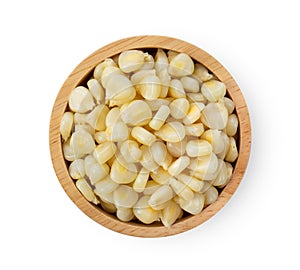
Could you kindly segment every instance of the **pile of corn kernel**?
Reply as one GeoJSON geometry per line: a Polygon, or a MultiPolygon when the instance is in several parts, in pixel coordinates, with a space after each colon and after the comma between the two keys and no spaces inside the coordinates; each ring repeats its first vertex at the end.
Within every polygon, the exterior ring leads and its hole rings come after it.
{"type": "Polygon", "coordinates": [[[195,215],[217,200],[220,188],[224,187],[231,178],[233,169],[232,163],[238,158],[236,139],[238,119],[234,111],[235,106],[232,100],[226,96],[226,86],[216,78],[201,63],[195,63],[188,54],[158,49],[154,56],[141,50],[129,50],[107,59],[97,65],[86,86],[78,86],[71,92],[68,102],[68,109],[62,117],[60,128],[63,144],[63,154],[69,165],[69,173],[77,188],[88,201],[98,205],[107,212],[114,214],[122,221],[138,220],[146,225],[160,220],[167,228],[181,218],[184,212],[195,215]]]}

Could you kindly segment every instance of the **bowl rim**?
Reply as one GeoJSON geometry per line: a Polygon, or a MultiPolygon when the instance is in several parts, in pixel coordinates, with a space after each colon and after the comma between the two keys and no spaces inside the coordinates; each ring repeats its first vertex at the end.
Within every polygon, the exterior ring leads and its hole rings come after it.
{"type": "Polygon", "coordinates": [[[159,237],[168,236],[181,233],[189,230],[203,223],[209,219],[221,209],[228,201],[232,196],[238,187],[246,170],[250,154],[251,142],[251,127],[249,114],[245,100],[239,87],[231,75],[222,64],[209,54],[200,48],[185,41],[172,37],[148,35],[124,38],[104,46],[93,53],[81,62],[70,74],[62,86],[56,98],[51,115],[49,133],[49,143],[52,162],[55,172],[60,183],[67,194],[71,199],[85,214],[98,223],[112,230],[123,234],[140,237],[159,237]],[[167,50],[171,50],[188,54],[196,61],[208,68],[219,80],[225,83],[227,92],[234,102],[236,106],[235,110],[239,121],[239,155],[235,165],[232,177],[228,184],[224,188],[215,202],[207,207],[197,215],[193,216],[189,216],[178,221],[169,228],[159,225],[145,225],[132,222],[123,222],[98,208],[84,198],[76,187],[68,172],[63,155],[61,138],[59,130],[60,121],[67,107],[68,97],[71,91],[83,81],[92,71],[98,63],[123,51],[131,49],[145,49],[148,48],[161,48],[167,50]]]}

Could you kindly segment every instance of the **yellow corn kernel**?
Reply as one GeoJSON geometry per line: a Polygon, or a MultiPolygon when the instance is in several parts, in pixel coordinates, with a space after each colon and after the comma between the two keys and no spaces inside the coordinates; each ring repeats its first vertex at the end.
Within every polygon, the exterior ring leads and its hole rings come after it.
{"type": "Polygon", "coordinates": [[[120,185],[115,191],[114,189],[113,196],[114,204],[115,204],[117,208],[122,207],[126,208],[130,208],[134,206],[138,200],[138,194],[130,187],[126,185],[120,185]]]}
{"type": "Polygon", "coordinates": [[[210,143],[208,141],[204,140],[191,140],[187,143],[186,148],[186,153],[191,157],[196,157],[210,155],[212,152],[212,147],[210,143]]]}

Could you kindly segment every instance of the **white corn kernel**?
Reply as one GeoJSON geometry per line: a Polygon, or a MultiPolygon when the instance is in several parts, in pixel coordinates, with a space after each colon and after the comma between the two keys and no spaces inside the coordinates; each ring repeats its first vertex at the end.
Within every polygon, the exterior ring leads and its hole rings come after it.
{"type": "Polygon", "coordinates": [[[220,130],[212,129],[208,129],[210,130],[206,130],[201,136],[201,139],[208,141],[211,145],[214,153],[217,154],[218,154],[224,151],[225,147],[225,142],[223,138],[222,133],[220,130]]]}
{"type": "Polygon", "coordinates": [[[109,213],[116,213],[117,209],[113,203],[111,203],[100,200],[101,208],[102,206],[103,210],[109,213]]]}
{"type": "Polygon", "coordinates": [[[98,201],[96,197],[91,188],[84,178],[83,178],[76,180],[76,186],[78,189],[86,199],[90,202],[95,203],[93,204],[98,204],[98,201]]]}
{"type": "Polygon", "coordinates": [[[189,165],[190,161],[189,157],[185,156],[182,156],[177,159],[170,165],[168,169],[168,173],[173,176],[177,176],[179,174],[189,165]]]}
{"type": "Polygon", "coordinates": [[[152,180],[148,180],[144,191],[143,194],[146,195],[152,195],[155,191],[161,187],[161,185],[160,185],[154,181],[152,180]]]}
{"type": "Polygon", "coordinates": [[[90,79],[87,83],[88,88],[92,95],[95,99],[97,103],[98,104],[99,104],[105,101],[104,100],[105,95],[103,87],[100,84],[97,79],[90,79]]]}
{"type": "Polygon", "coordinates": [[[133,184],[133,188],[136,192],[140,193],[143,192],[146,186],[148,179],[149,179],[150,171],[144,168],[142,168],[139,172],[133,184]]]}
{"type": "Polygon", "coordinates": [[[155,57],[155,68],[157,73],[158,73],[162,70],[167,68],[168,66],[168,58],[166,54],[162,49],[158,49],[156,54],[155,57]]]}
{"type": "Polygon", "coordinates": [[[190,57],[190,56],[184,53],[179,53],[179,54],[175,56],[172,60],[169,65],[168,72],[169,70],[170,75],[177,77],[180,77],[190,75],[194,72],[194,65],[193,61],[190,57]]]}
{"type": "Polygon", "coordinates": [[[162,209],[162,205],[169,201],[173,196],[173,190],[167,185],[163,185],[153,193],[150,198],[148,202],[148,203],[153,209],[158,210],[162,209]]]}
{"type": "Polygon", "coordinates": [[[191,140],[187,143],[186,148],[186,153],[191,157],[196,157],[210,155],[212,152],[212,145],[208,142],[205,140],[191,140]]]}
{"type": "Polygon", "coordinates": [[[236,134],[238,126],[238,119],[236,115],[237,114],[231,114],[230,116],[229,114],[227,125],[225,129],[227,135],[230,136],[234,136],[236,134]]]}
{"type": "Polygon", "coordinates": [[[194,195],[194,194],[190,188],[186,185],[179,181],[174,178],[171,178],[170,181],[170,185],[175,193],[180,197],[188,201],[193,199],[194,195]]]}
{"type": "Polygon", "coordinates": [[[195,66],[193,76],[195,78],[201,83],[209,80],[214,76],[208,72],[207,68],[202,65],[198,63],[196,63],[195,66]]]}
{"type": "Polygon", "coordinates": [[[179,80],[181,81],[184,88],[186,92],[194,93],[198,93],[200,89],[199,82],[195,79],[194,78],[185,76],[186,77],[183,77],[179,80]]]}
{"type": "Polygon", "coordinates": [[[137,170],[135,164],[131,163],[127,163],[122,160],[122,162],[119,157],[117,158],[116,158],[111,167],[110,176],[113,181],[119,184],[126,184],[130,183],[134,181],[137,175],[137,170]]]}
{"type": "Polygon", "coordinates": [[[229,147],[229,138],[225,132],[221,132],[221,135],[223,139],[224,143],[224,150],[217,155],[218,157],[218,158],[223,160],[225,157],[228,151],[229,147]]]}
{"type": "Polygon", "coordinates": [[[96,183],[94,185],[97,192],[97,194],[105,194],[110,193],[117,189],[117,188],[119,185],[113,181],[112,180],[108,174],[107,176],[102,179],[96,183]]]}
{"type": "Polygon", "coordinates": [[[186,94],[183,86],[181,81],[177,79],[173,79],[172,81],[171,79],[169,90],[169,95],[174,98],[185,98],[186,96],[186,94]]]}
{"type": "Polygon", "coordinates": [[[103,143],[107,141],[106,132],[104,131],[99,131],[101,132],[96,132],[94,135],[94,137],[97,143],[99,144],[103,143]]]}
{"type": "Polygon", "coordinates": [[[168,184],[169,180],[172,176],[165,170],[161,167],[159,167],[156,171],[152,172],[150,172],[150,177],[157,183],[161,185],[163,185],[168,184]]]}
{"type": "Polygon", "coordinates": [[[97,131],[101,131],[105,130],[106,127],[105,122],[106,117],[109,111],[108,107],[102,104],[96,106],[90,113],[86,115],[86,122],[97,131]]]}
{"type": "Polygon", "coordinates": [[[156,140],[156,136],[152,134],[147,130],[141,127],[134,127],[131,132],[132,137],[133,137],[139,142],[145,145],[150,145],[156,140]]]}
{"type": "Polygon", "coordinates": [[[126,76],[118,74],[114,74],[116,75],[111,75],[109,80],[107,81],[106,90],[106,99],[110,101],[110,106],[119,105],[129,102],[134,99],[136,95],[136,91],[132,84],[132,83],[126,76]]]}
{"type": "Polygon", "coordinates": [[[228,118],[228,112],[225,106],[224,107],[224,102],[220,102],[216,103],[210,103],[206,105],[202,112],[201,119],[202,123],[203,123],[208,127],[211,129],[219,129],[221,130],[225,128],[227,124],[228,118]]]}
{"type": "Polygon", "coordinates": [[[213,185],[218,187],[219,186],[223,186],[227,181],[228,177],[227,172],[227,168],[225,162],[223,160],[219,160],[219,161],[221,164],[219,172],[216,178],[213,182],[213,185]]]}
{"type": "Polygon", "coordinates": [[[197,104],[195,103],[191,103],[188,111],[186,115],[183,119],[183,123],[186,125],[190,125],[197,121],[200,118],[201,114],[201,110],[197,104]]]}
{"type": "Polygon", "coordinates": [[[168,106],[164,105],[162,105],[152,119],[149,123],[149,125],[152,129],[157,130],[159,130],[165,122],[168,117],[170,113],[170,110],[168,106]]]}
{"type": "Polygon", "coordinates": [[[148,202],[150,198],[149,196],[144,196],[142,197],[141,197],[135,205],[134,204],[133,211],[134,215],[143,223],[146,224],[150,224],[159,219],[159,216],[160,212],[151,208],[148,203],[148,202]]]}
{"type": "Polygon", "coordinates": [[[169,63],[170,62],[171,62],[174,57],[178,55],[178,52],[173,51],[169,50],[167,53],[169,63]]]}
{"type": "Polygon", "coordinates": [[[71,93],[69,99],[69,105],[70,109],[74,112],[85,113],[87,112],[93,108],[95,104],[94,103],[93,98],[91,94],[88,89],[82,86],[77,86],[71,93]]]}
{"type": "Polygon", "coordinates": [[[172,100],[172,98],[168,98],[162,99],[159,98],[155,100],[146,100],[146,101],[149,106],[152,112],[153,111],[157,111],[159,110],[161,106],[166,105],[164,106],[168,106],[172,100]]]}
{"type": "Polygon", "coordinates": [[[167,124],[163,125],[159,131],[155,132],[155,136],[156,135],[163,140],[167,142],[178,142],[183,140],[185,136],[185,129],[183,125],[179,122],[173,121],[175,122],[168,122],[167,124]]]}
{"type": "Polygon", "coordinates": [[[167,151],[167,154],[164,160],[161,165],[161,167],[165,170],[167,170],[171,163],[172,163],[173,159],[172,155],[170,155],[167,151]]]}
{"type": "Polygon", "coordinates": [[[204,181],[202,181],[192,176],[182,173],[178,175],[177,174],[176,179],[177,179],[186,185],[192,190],[196,192],[200,192],[204,185],[204,181]]]}
{"type": "Polygon", "coordinates": [[[95,131],[94,127],[93,129],[89,124],[76,124],[74,127],[74,131],[72,132],[76,132],[82,130],[88,133],[93,137],[94,137],[95,131]]]}
{"type": "Polygon", "coordinates": [[[210,155],[198,157],[197,159],[191,160],[189,167],[193,172],[192,176],[193,175],[194,175],[202,180],[206,180],[206,177],[209,176],[217,171],[218,167],[218,160],[215,154],[212,152],[210,155]]]}
{"type": "Polygon", "coordinates": [[[132,208],[128,208],[120,207],[122,208],[118,208],[116,214],[119,220],[120,219],[121,221],[128,222],[134,218],[134,216],[132,208]]]}
{"type": "Polygon", "coordinates": [[[137,85],[136,86],[138,92],[147,100],[154,100],[158,98],[160,96],[161,92],[161,83],[160,79],[156,76],[148,76],[144,78],[143,78],[139,84],[137,85]]]}
{"type": "Polygon", "coordinates": [[[83,178],[85,175],[84,160],[82,159],[77,159],[72,162],[69,167],[69,173],[72,178],[75,179],[83,178]]]}
{"type": "Polygon", "coordinates": [[[192,102],[199,102],[206,103],[207,101],[205,97],[200,93],[187,93],[187,99],[192,102]]]}
{"type": "Polygon", "coordinates": [[[140,162],[143,167],[150,171],[155,171],[159,166],[154,160],[154,158],[150,150],[150,147],[145,145],[142,145],[140,148],[142,152],[142,156],[140,162]]]}
{"type": "Polygon", "coordinates": [[[132,162],[138,162],[140,159],[142,155],[142,154],[141,150],[140,150],[137,142],[132,140],[127,140],[123,142],[122,142],[120,147],[119,148],[122,155],[129,163],[132,162]]]}
{"type": "Polygon", "coordinates": [[[138,200],[138,194],[130,187],[126,185],[121,185],[113,192],[113,196],[114,204],[115,204],[117,208],[122,207],[126,208],[130,208],[134,206],[138,200]]]}
{"type": "Polygon", "coordinates": [[[191,125],[185,126],[185,131],[186,135],[199,137],[204,131],[204,127],[202,123],[196,123],[191,125]]]}
{"type": "Polygon", "coordinates": [[[154,64],[154,59],[152,55],[147,53],[144,53],[144,63],[141,67],[140,70],[150,70],[154,68],[155,62],[154,64]]]}
{"type": "Polygon", "coordinates": [[[106,193],[100,194],[96,191],[98,190],[94,190],[94,193],[98,196],[100,197],[101,201],[105,202],[105,203],[114,205],[115,207],[113,197],[113,192],[109,193],[106,193]]]}
{"type": "Polygon", "coordinates": [[[114,76],[119,75],[124,75],[123,73],[118,67],[114,66],[109,66],[105,67],[101,75],[101,83],[104,88],[107,88],[107,84],[110,79],[114,76]]]}
{"type": "Polygon", "coordinates": [[[238,152],[235,139],[233,137],[229,137],[229,149],[226,155],[225,160],[228,162],[233,162],[237,159],[238,155],[238,152]]]}
{"type": "Polygon", "coordinates": [[[85,170],[86,174],[93,185],[94,184],[96,183],[107,176],[109,172],[109,166],[106,164],[99,164],[92,155],[88,155],[85,159],[84,162],[85,170]]]}
{"type": "Polygon", "coordinates": [[[140,70],[134,73],[130,78],[131,81],[134,86],[138,85],[145,77],[151,76],[155,76],[156,74],[156,73],[155,69],[151,69],[149,70],[140,70]]]}
{"type": "Polygon", "coordinates": [[[76,112],[75,114],[74,112],[74,123],[75,125],[80,124],[84,124],[88,123],[86,121],[87,115],[85,114],[80,113],[76,112]]]}
{"type": "Polygon", "coordinates": [[[106,131],[106,135],[108,140],[115,142],[121,142],[127,140],[129,136],[129,132],[130,132],[126,124],[125,123],[120,121],[121,122],[117,122],[112,126],[107,128],[106,131]]]}
{"type": "Polygon", "coordinates": [[[135,100],[131,102],[126,106],[124,108],[122,105],[121,109],[121,113],[120,115],[123,121],[127,124],[133,126],[142,126],[148,124],[152,117],[152,112],[149,106],[145,101],[139,100],[135,100]]]}
{"type": "Polygon", "coordinates": [[[161,220],[164,226],[169,227],[177,220],[181,212],[181,209],[179,205],[172,200],[170,200],[167,205],[161,212],[161,220]]]}
{"type": "Polygon", "coordinates": [[[94,70],[94,71],[93,75],[96,80],[100,81],[102,76],[102,74],[105,68],[109,66],[115,66],[116,68],[116,63],[110,58],[105,59],[104,61],[97,65],[95,69],[94,70]]]}
{"type": "Polygon", "coordinates": [[[168,72],[167,68],[166,68],[162,70],[158,73],[158,76],[161,82],[161,91],[160,96],[161,98],[165,98],[168,94],[171,78],[168,72]]]}
{"type": "Polygon", "coordinates": [[[121,118],[120,115],[120,109],[117,107],[115,107],[111,109],[106,116],[105,123],[106,127],[110,127],[116,125],[114,124],[118,122],[123,120],[121,118]]]}
{"type": "Polygon", "coordinates": [[[87,132],[83,130],[77,130],[79,131],[75,131],[71,136],[70,141],[70,145],[74,151],[75,156],[79,158],[83,157],[83,156],[92,152],[95,148],[95,143],[93,137],[87,132]]]}
{"type": "Polygon", "coordinates": [[[205,200],[204,204],[205,206],[209,205],[213,203],[217,200],[218,196],[218,191],[215,187],[211,186],[204,194],[205,200]]]}
{"type": "Polygon", "coordinates": [[[184,98],[178,98],[180,99],[176,99],[169,104],[171,105],[169,105],[172,117],[176,119],[181,119],[185,118],[189,110],[189,105],[190,107],[188,100],[184,98]]]}
{"type": "Polygon", "coordinates": [[[73,125],[74,120],[73,113],[71,112],[65,112],[61,120],[60,125],[60,132],[64,141],[66,141],[69,137],[71,133],[73,125]]]}
{"type": "Polygon", "coordinates": [[[174,157],[178,157],[183,156],[186,150],[187,141],[187,137],[185,137],[182,141],[176,142],[175,143],[171,142],[167,142],[167,149],[170,154],[174,157]]]}
{"type": "Polygon", "coordinates": [[[189,200],[185,200],[181,198],[179,198],[179,203],[182,209],[189,213],[193,215],[195,215],[199,214],[202,210],[204,206],[204,201],[205,199],[203,194],[196,193],[193,198],[194,199],[189,200]]]}
{"type": "Polygon", "coordinates": [[[155,141],[150,147],[150,151],[153,158],[155,162],[159,165],[163,164],[163,163],[165,159],[167,154],[167,150],[166,146],[163,142],[159,141],[155,141]]]}
{"type": "Polygon", "coordinates": [[[232,114],[235,108],[234,102],[229,98],[225,97],[224,96],[223,102],[224,100],[224,104],[226,108],[228,111],[229,116],[231,114],[232,114]]]}
{"type": "Polygon", "coordinates": [[[216,102],[220,99],[224,97],[226,93],[226,88],[225,84],[219,81],[215,80],[211,80],[204,82],[201,87],[201,91],[204,96],[211,102],[216,102]]]}
{"type": "Polygon", "coordinates": [[[67,141],[63,143],[63,150],[64,158],[69,161],[74,161],[76,159],[76,155],[75,155],[73,147],[71,147],[70,143],[70,139],[67,140],[67,141]]]}
{"type": "Polygon", "coordinates": [[[118,64],[120,68],[123,72],[128,73],[135,71],[139,69],[143,66],[145,56],[143,52],[139,50],[128,50],[121,53],[118,58],[118,64]]]}
{"type": "Polygon", "coordinates": [[[96,147],[93,153],[93,155],[97,161],[101,164],[106,163],[115,153],[117,148],[115,144],[111,142],[108,141],[101,144],[96,147]]]}

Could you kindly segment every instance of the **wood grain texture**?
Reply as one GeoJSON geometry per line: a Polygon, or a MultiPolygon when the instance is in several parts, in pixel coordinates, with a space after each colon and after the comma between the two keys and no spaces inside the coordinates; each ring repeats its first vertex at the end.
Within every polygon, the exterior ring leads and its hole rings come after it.
{"type": "Polygon", "coordinates": [[[221,209],[235,192],[243,176],[246,169],[250,153],[251,139],[251,132],[250,121],[247,107],[242,94],[237,84],[227,70],[215,59],[210,55],[201,49],[184,41],[173,38],[161,36],[137,36],[114,42],[101,48],[85,59],[77,66],[66,80],[57,96],[53,109],[51,117],[49,138],[51,157],[56,174],[61,184],[65,191],[75,204],[87,215],[95,221],[112,230],[121,233],[133,236],[144,237],[160,237],[177,234],[191,229],[206,221],[221,209]],[[67,106],[67,102],[70,92],[91,74],[96,65],[107,58],[129,49],[141,49],[144,48],[161,48],[186,53],[205,66],[221,81],[225,83],[229,95],[233,100],[236,105],[236,111],[239,121],[239,156],[236,162],[232,178],[225,188],[221,192],[216,202],[210,205],[199,214],[194,216],[189,216],[175,223],[169,229],[160,224],[146,225],[131,222],[127,223],[120,221],[112,215],[106,213],[87,201],[77,189],[73,181],[69,176],[67,167],[65,163],[62,151],[62,144],[59,131],[60,121],[67,106]]]}

